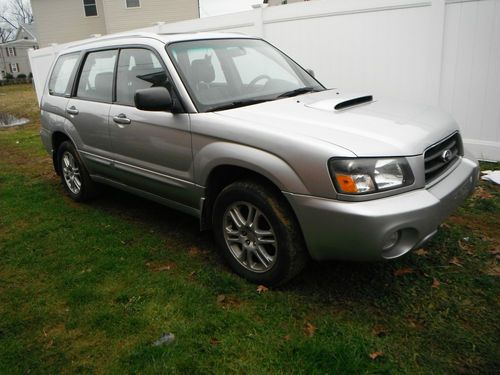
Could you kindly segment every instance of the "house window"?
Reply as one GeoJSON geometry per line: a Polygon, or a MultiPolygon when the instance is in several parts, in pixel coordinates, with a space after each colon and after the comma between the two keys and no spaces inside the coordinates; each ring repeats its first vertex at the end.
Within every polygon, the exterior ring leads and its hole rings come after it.
{"type": "Polygon", "coordinates": [[[7,47],[7,56],[12,57],[16,56],[16,51],[15,47],[7,47]]]}
{"type": "Polygon", "coordinates": [[[140,7],[140,0],[125,0],[126,2],[126,7],[129,8],[136,8],[140,7]]]}
{"type": "Polygon", "coordinates": [[[10,65],[10,69],[12,73],[18,73],[19,71],[19,65],[16,63],[11,63],[10,65]]]}
{"type": "Polygon", "coordinates": [[[83,3],[85,15],[87,17],[97,16],[98,15],[97,10],[96,0],[83,0],[83,3]]]}

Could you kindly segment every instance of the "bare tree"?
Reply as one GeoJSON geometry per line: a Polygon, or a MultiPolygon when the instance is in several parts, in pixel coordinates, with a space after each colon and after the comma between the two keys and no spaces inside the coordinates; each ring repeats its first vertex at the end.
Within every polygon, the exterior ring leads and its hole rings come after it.
{"type": "Polygon", "coordinates": [[[0,10],[0,42],[3,42],[7,40],[13,35],[15,30],[19,28],[20,25],[25,24],[30,24],[34,21],[30,1],[29,0],[9,0],[0,10]]]}
{"type": "Polygon", "coordinates": [[[4,43],[4,42],[8,41],[13,33],[13,29],[9,27],[1,27],[0,25],[0,43],[4,43]]]}

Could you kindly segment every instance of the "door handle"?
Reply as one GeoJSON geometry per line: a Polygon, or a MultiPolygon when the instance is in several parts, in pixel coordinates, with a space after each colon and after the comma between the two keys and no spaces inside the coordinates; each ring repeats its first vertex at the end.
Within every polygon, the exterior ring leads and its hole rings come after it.
{"type": "Polygon", "coordinates": [[[78,110],[75,106],[72,106],[68,108],[67,107],[66,112],[69,114],[74,115],[78,115],[79,111],[78,110]]]}
{"type": "Polygon", "coordinates": [[[127,125],[131,123],[131,120],[124,114],[122,113],[118,115],[113,117],[113,121],[118,124],[121,125],[127,125]]]}

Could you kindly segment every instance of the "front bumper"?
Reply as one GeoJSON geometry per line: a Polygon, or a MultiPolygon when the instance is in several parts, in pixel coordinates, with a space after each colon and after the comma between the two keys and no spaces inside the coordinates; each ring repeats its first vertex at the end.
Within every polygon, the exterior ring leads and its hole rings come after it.
{"type": "Polygon", "coordinates": [[[433,235],[442,221],[452,213],[472,192],[478,179],[479,169],[477,163],[464,157],[450,174],[430,188],[416,190],[385,198],[361,202],[352,202],[333,200],[289,193],[285,194],[297,216],[311,257],[317,260],[335,259],[365,261],[387,259],[398,257],[423,243],[433,235]],[[399,230],[399,239],[391,249],[383,250],[388,237],[399,230]]]}

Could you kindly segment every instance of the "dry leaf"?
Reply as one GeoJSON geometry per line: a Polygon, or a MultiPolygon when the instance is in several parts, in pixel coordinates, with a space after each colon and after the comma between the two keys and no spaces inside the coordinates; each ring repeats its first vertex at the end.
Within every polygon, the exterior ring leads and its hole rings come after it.
{"type": "Polygon", "coordinates": [[[166,263],[162,265],[155,265],[148,262],[146,265],[148,267],[150,271],[155,272],[159,272],[172,270],[176,265],[173,263],[166,263]]]}
{"type": "Polygon", "coordinates": [[[259,293],[267,292],[268,290],[268,288],[267,287],[263,285],[259,285],[258,287],[257,285],[256,291],[259,293]]]}
{"type": "Polygon", "coordinates": [[[428,253],[428,251],[422,248],[421,248],[415,251],[415,253],[416,255],[421,256],[426,256],[428,253]]]}
{"type": "Polygon", "coordinates": [[[372,334],[377,337],[382,337],[386,335],[386,330],[384,326],[379,324],[378,324],[374,326],[372,330],[372,334]]]}
{"type": "Polygon", "coordinates": [[[284,341],[290,341],[291,340],[291,336],[290,335],[286,335],[283,337],[284,341]]]}
{"type": "Polygon", "coordinates": [[[210,342],[212,346],[216,346],[220,344],[220,341],[216,338],[211,338],[210,342]]]}
{"type": "Polygon", "coordinates": [[[440,282],[440,281],[434,278],[433,280],[432,287],[433,288],[437,288],[435,289],[439,288],[441,283],[440,282]]]}
{"type": "Polygon", "coordinates": [[[401,268],[403,269],[398,269],[394,271],[394,276],[398,277],[399,276],[406,275],[404,274],[409,274],[414,272],[413,269],[409,268],[401,268]]]}
{"type": "Polygon", "coordinates": [[[377,352],[374,352],[370,354],[369,353],[369,357],[373,360],[377,359],[379,357],[383,356],[384,353],[380,351],[375,351],[377,352]]]}
{"type": "Polygon", "coordinates": [[[493,249],[489,251],[491,253],[489,254],[496,255],[500,255],[500,248],[495,248],[497,249],[493,249]]]}
{"type": "Polygon", "coordinates": [[[306,336],[311,337],[314,335],[317,328],[313,325],[311,323],[307,322],[305,326],[304,331],[306,336]]]}
{"type": "Polygon", "coordinates": [[[224,302],[226,298],[226,296],[222,294],[220,295],[218,295],[217,298],[217,302],[220,303],[224,302]]]}
{"type": "Polygon", "coordinates": [[[198,255],[200,252],[198,248],[193,246],[194,247],[190,247],[188,251],[188,255],[193,257],[194,256],[198,255]]]}
{"type": "Polygon", "coordinates": [[[455,265],[460,267],[464,267],[463,266],[460,261],[457,257],[453,257],[449,262],[450,264],[455,265]]]}

